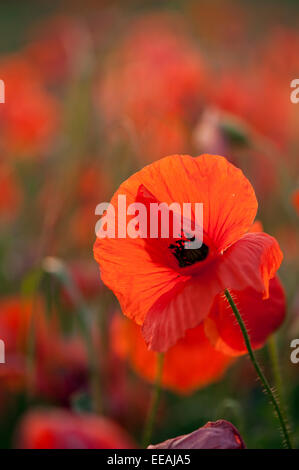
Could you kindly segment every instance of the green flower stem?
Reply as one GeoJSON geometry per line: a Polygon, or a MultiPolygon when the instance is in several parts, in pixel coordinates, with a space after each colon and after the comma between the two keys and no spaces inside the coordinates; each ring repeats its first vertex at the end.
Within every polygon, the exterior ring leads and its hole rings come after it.
{"type": "Polygon", "coordinates": [[[142,447],[147,448],[150,443],[152,435],[154,425],[158,409],[159,401],[161,390],[161,382],[163,370],[164,354],[161,353],[157,353],[157,370],[155,383],[152,396],[146,421],[143,436],[143,443],[142,447]]]}
{"type": "Polygon", "coordinates": [[[291,450],[292,446],[287,424],[279,405],[278,401],[274,394],[268,381],[264,375],[258,363],[252,348],[248,333],[246,327],[239,311],[234,302],[228,289],[225,289],[224,293],[229,303],[236,318],[241,329],[248,352],[249,356],[254,367],[270,400],[274,407],[274,409],[280,423],[280,426],[285,440],[286,446],[291,450]]]}

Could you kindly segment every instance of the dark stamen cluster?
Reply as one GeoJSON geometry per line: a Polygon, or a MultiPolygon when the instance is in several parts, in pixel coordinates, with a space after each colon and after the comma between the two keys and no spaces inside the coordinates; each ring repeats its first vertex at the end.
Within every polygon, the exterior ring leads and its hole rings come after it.
{"type": "Polygon", "coordinates": [[[204,260],[207,258],[209,251],[209,247],[203,243],[201,247],[196,249],[189,248],[189,249],[185,247],[185,244],[190,241],[194,241],[195,237],[187,239],[181,239],[177,240],[174,244],[170,244],[169,247],[173,254],[177,259],[180,267],[190,266],[196,263],[204,260]]]}

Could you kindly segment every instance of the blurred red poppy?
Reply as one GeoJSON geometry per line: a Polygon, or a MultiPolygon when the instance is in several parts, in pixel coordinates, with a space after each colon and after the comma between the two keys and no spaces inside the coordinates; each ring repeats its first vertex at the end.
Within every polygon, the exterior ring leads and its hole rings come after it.
{"type": "Polygon", "coordinates": [[[58,102],[44,87],[37,71],[24,57],[15,55],[17,56],[10,56],[0,62],[0,75],[5,84],[5,103],[1,104],[0,113],[2,149],[11,156],[24,156],[32,158],[47,151],[49,145],[57,130],[59,121],[59,107],[58,102]]]}
{"type": "Polygon", "coordinates": [[[94,229],[96,218],[95,213],[95,209],[98,204],[106,200],[111,194],[111,176],[98,164],[91,165],[81,169],[75,189],[76,206],[74,214],[70,221],[71,239],[80,247],[85,247],[90,245],[94,239],[94,229]]]}
{"type": "Polygon", "coordinates": [[[282,82],[289,84],[296,76],[298,71],[299,62],[298,58],[299,38],[298,30],[290,27],[287,28],[280,25],[275,27],[273,31],[268,35],[264,43],[259,51],[260,55],[260,59],[268,70],[271,75],[282,82]]]}
{"type": "Polygon", "coordinates": [[[114,54],[109,57],[105,67],[104,75],[101,79],[97,91],[99,107],[99,111],[109,125],[107,130],[108,134],[115,125],[125,128],[131,137],[139,157],[151,161],[175,151],[185,151],[188,145],[188,134],[190,126],[197,114],[201,100],[205,71],[202,58],[198,51],[184,33],[180,21],[169,15],[148,15],[131,23],[129,31],[114,54]]]}
{"type": "Polygon", "coordinates": [[[46,410],[36,410],[28,412],[21,421],[17,434],[16,443],[16,447],[26,449],[132,449],[136,447],[130,436],[114,422],[106,418],[89,414],[75,414],[71,412],[60,409],[48,409],[46,410]]]}
{"type": "Polygon", "coordinates": [[[25,50],[26,57],[36,66],[46,83],[51,83],[60,84],[70,77],[73,73],[78,71],[79,61],[90,44],[89,34],[86,30],[82,22],[74,17],[64,16],[56,16],[40,23],[31,36],[31,41],[25,50]]]}
{"type": "MultiPolygon", "coordinates": [[[[232,358],[215,350],[205,335],[203,325],[199,325],[198,327],[188,330],[185,336],[181,339],[165,353],[161,385],[181,394],[188,394],[199,388],[206,386],[220,379],[228,367],[232,362],[232,358]]],[[[115,352],[121,357],[130,361],[138,374],[151,382],[155,382],[157,360],[155,352],[147,349],[146,344],[142,336],[140,327],[133,322],[116,314],[112,324],[112,346],[115,352]]]]}
{"type": "Polygon", "coordinates": [[[217,81],[210,91],[210,104],[212,104],[221,110],[228,112],[242,119],[245,126],[250,126],[254,132],[258,132],[262,136],[271,139],[278,147],[283,148],[286,146],[291,130],[290,126],[292,115],[292,107],[289,96],[290,92],[289,87],[279,81],[275,80],[273,76],[263,64],[251,63],[247,67],[240,69],[236,68],[232,69],[227,69],[219,76],[217,81]]]}
{"type": "Polygon", "coordinates": [[[30,300],[23,299],[19,297],[9,297],[0,301],[0,337],[5,343],[5,364],[1,364],[0,373],[1,388],[15,393],[29,386],[32,393],[53,399],[60,403],[68,403],[71,395],[81,387],[86,386],[88,373],[86,353],[83,341],[78,335],[72,335],[65,337],[62,333],[58,318],[55,314],[48,320],[43,303],[40,298],[34,303],[30,300]],[[28,369],[28,357],[30,345],[33,340],[35,347],[32,367],[28,369]]]}

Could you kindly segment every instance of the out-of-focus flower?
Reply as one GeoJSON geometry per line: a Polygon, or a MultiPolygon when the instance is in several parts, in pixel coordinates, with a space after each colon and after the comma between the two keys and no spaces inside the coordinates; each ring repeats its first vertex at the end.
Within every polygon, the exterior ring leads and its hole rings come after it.
{"type": "Polygon", "coordinates": [[[18,429],[16,441],[16,447],[26,449],[129,449],[136,448],[133,441],[127,433],[114,422],[106,418],[97,416],[90,414],[75,414],[68,411],[56,409],[38,410],[30,411],[23,418],[18,429]]]}
{"type": "Polygon", "coordinates": [[[59,121],[59,107],[58,102],[45,88],[35,68],[24,57],[15,55],[1,60],[0,67],[0,75],[5,84],[5,103],[1,104],[0,112],[1,134],[1,145],[2,151],[11,156],[18,156],[35,157],[46,151],[57,130],[59,121]]]}
{"type": "MultiPolygon", "coordinates": [[[[179,393],[185,394],[208,385],[220,379],[232,361],[230,357],[215,350],[205,335],[203,325],[187,330],[185,337],[181,339],[165,353],[162,380],[162,386],[179,393]]],[[[116,315],[112,324],[112,347],[119,356],[130,361],[135,369],[141,376],[154,383],[156,376],[156,369],[157,361],[155,352],[148,350],[140,329],[134,322],[116,315]]]]}
{"type": "MultiPolygon", "coordinates": [[[[118,298],[124,314],[142,326],[142,333],[150,349],[165,352],[184,336],[187,329],[196,327],[208,316],[216,296],[227,287],[237,292],[251,287],[265,299],[269,297],[269,282],[274,276],[282,261],[282,254],[276,239],[264,233],[246,233],[250,228],[257,212],[257,203],[253,188],[242,172],[220,156],[205,155],[195,158],[178,155],[165,158],[146,167],[123,183],[110,201],[115,209],[115,218],[112,212],[106,218],[112,217],[112,222],[118,227],[118,195],[126,195],[126,206],[137,201],[143,203],[148,209],[153,202],[170,204],[175,201],[179,204],[201,202],[203,206],[203,244],[198,250],[185,249],[186,238],[151,238],[149,234],[146,238],[97,238],[94,247],[94,255],[100,266],[103,283],[112,289],[118,298]]],[[[193,211],[191,221],[194,227],[195,216],[193,211]]]]}
{"type": "Polygon", "coordinates": [[[97,93],[100,113],[108,125],[108,131],[116,125],[129,128],[139,148],[139,156],[149,160],[153,160],[175,151],[185,151],[190,137],[190,126],[197,114],[201,99],[204,76],[204,69],[201,56],[181,30],[181,25],[163,16],[159,17],[155,16],[140,19],[130,25],[130,31],[114,54],[109,57],[106,64],[106,70],[100,82],[97,93]]]}
{"type": "Polygon", "coordinates": [[[230,161],[248,174],[249,179],[254,183],[254,187],[259,197],[264,198],[273,195],[279,184],[279,170],[280,158],[275,147],[272,142],[259,135],[254,128],[241,118],[235,114],[220,109],[215,107],[208,107],[201,115],[194,129],[193,136],[193,143],[197,151],[205,153],[220,154],[227,155],[230,161]]]}
{"type": "Polygon", "coordinates": [[[82,57],[90,45],[90,40],[88,32],[82,23],[77,19],[64,16],[57,16],[40,24],[34,32],[32,40],[24,52],[28,58],[37,68],[41,74],[45,83],[53,83],[58,84],[65,81],[73,73],[77,71],[82,62],[82,57]]]}
{"type": "Polygon", "coordinates": [[[25,386],[30,386],[32,393],[50,398],[60,403],[68,403],[71,394],[87,383],[87,365],[86,352],[81,338],[77,336],[71,336],[67,338],[62,334],[57,315],[53,315],[50,319],[46,318],[45,309],[40,298],[34,303],[30,300],[17,297],[11,297],[0,300],[0,337],[5,343],[5,364],[1,364],[0,373],[1,388],[15,392],[23,390],[25,386]],[[30,341],[34,338],[35,347],[34,354],[33,369],[27,370],[30,341]]]}
{"type": "Polygon", "coordinates": [[[94,239],[94,229],[96,221],[95,210],[97,205],[107,200],[107,198],[111,193],[111,182],[109,174],[102,169],[99,165],[92,165],[83,168],[78,179],[75,196],[76,202],[75,212],[70,221],[70,228],[73,241],[81,247],[85,247],[90,245],[94,239]]]}
{"type": "MultiPolygon", "coordinates": [[[[269,92],[272,96],[273,106],[269,101],[270,110],[279,109],[275,102],[279,104],[281,108],[281,123],[283,131],[292,143],[297,142],[299,121],[298,116],[298,108],[290,101],[290,94],[292,90],[290,87],[292,81],[297,78],[299,65],[298,51],[299,45],[299,35],[297,30],[293,28],[280,26],[276,26],[265,39],[258,51],[258,58],[263,67],[266,72],[268,79],[268,86],[269,92]],[[276,94],[279,87],[281,98],[276,94]]],[[[279,124],[279,116],[275,113],[274,117],[270,117],[270,122],[274,121],[273,131],[278,130],[275,123],[279,124]]],[[[289,157],[289,152],[284,152],[284,158],[289,157]]]]}
{"type": "Polygon", "coordinates": [[[289,27],[285,28],[281,27],[277,28],[268,35],[263,46],[260,50],[260,59],[273,77],[282,81],[288,86],[293,79],[297,76],[299,64],[298,52],[299,44],[299,36],[298,31],[289,27]]]}
{"type": "Polygon", "coordinates": [[[290,135],[290,123],[292,115],[292,107],[290,101],[290,89],[286,86],[278,81],[274,80],[272,76],[264,67],[257,64],[251,64],[241,70],[235,69],[229,69],[224,71],[218,78],[213,90],[211,88],[210,101],[215,107],[239,117],[248,125],[262,136],[270,139],[280,148],[285,146],[290,135]]]}
{"type": "Polygon", "coordinates": [[[159,444],[148,446],[149,449],[245,449],[245,444],[238,430],[229,422],[225,420],[219,420],[215,422],[209,422],[202,427],[191,433],[167,440],[159,444]]]}

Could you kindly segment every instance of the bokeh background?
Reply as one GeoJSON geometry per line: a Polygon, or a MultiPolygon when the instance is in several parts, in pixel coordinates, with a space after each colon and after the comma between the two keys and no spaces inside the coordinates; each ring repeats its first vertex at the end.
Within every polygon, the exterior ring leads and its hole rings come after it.
{"type": "MultiPolygon", "coordinates": [[[[5,103],[0,105],[0,338],[5,340],[7,364],[0,364],[0,447],[35,447],[38,443],[74,447],[83,445],[73,429],[81,426],[75,419],[85,413],[106,417],[88,424],[95,434],[88,437],[95,447],[139,445],[152,386],[137,373],[119,351],[122,338],[116,336],[111,324],[120,309],[112,294],[102,284],[92,251],[94,241],[95,207],[99,202],[108,201],[121,182],[146,164],[172,153],[186,153],[194,156],[205,152],[221,154],[241,168],[254,186],[259,202],[258,219],[266,231],[278,239],[284,254],[280,275],[288,300],[287,319],[277,334],[278,356],[283,379],[284,396],[295,437],[299,445],[299,366],[290,362],[290,341],[299,336],[298,246],[299,182],[298,176],[299,124],[299,106],[290,102],[290,81],[299,76],[299,7],[297,1],[130,1],[78,1],[0,2],[0,77],[5,83],[5,103]],[[45,433],[39,442],[36,436],[36,427],[50,422],[57,431],[45,433]]],[[[226,418],[238,427],[249,448],[280,448],[280,434],[270,406],[246,357],[240,357],[219,381],[191,393],[163,392],[153,442],[189,432],[211,420],[226,418]]],[[[271,350],[266,346],[258,354],[267,375],[273,383],[273,369],[270,363],[271,350]]]]}

